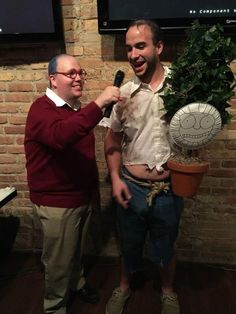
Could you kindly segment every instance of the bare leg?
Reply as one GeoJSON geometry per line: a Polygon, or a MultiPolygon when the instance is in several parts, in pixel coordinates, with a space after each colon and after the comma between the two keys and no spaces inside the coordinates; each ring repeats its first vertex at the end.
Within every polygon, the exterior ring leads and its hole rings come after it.
{"type": "Polygon", "coordinates": [[[120,283],[119,287],[114,290],[106,305],[106,314],[115,314],[122,313],[125,305],[127,301],[130,296],[129,281],[126,270],[125,269],[123,260],[122,258],[121,266],[120,283]]]}
{"type": "Polygon", "coordinates": [[[176,266],[176,256],[174,255],[168,266],[160,269],[160,273],[162,280],[162,293],[161,297],[162,307],[162,314],[172,313],[173,314],[180,314],[180,308],[177,295],[173,290],[173,285],[174,277],[176,266]]]}
{"type": "Polygon", "coordinates": [[[121,268],[120,283],[120,287],[121,291],[124,291],[122,292],[129,290],[129,277],[126,271],[123,259],[122,258],[121,264],[121,268]]]}
{"type": "Polygon", "coordinates": [[[164,293],[168,293],[173,292],[173,284],[175,272],[176,266],[176,256],[175,254],[167,267],[160,268],[160,273],[162,281],[162,292],[164,293]]]}

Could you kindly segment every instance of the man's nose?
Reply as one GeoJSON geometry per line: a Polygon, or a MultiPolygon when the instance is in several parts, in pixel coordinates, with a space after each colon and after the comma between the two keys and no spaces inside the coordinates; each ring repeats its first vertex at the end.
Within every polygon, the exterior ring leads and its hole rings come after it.
{"type": "Polygon", "coordinates": [[[139,55],[138,50],[135,48],[134,47],[131,51],[130,57],[133,59],[137,58],[139,55]]]}

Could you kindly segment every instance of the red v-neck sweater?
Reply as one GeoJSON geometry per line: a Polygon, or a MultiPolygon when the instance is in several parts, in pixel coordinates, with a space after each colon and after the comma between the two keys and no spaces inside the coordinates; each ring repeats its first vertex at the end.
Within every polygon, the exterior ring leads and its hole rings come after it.
{"type": "Polygon", "coordinates": [[[98,186],[98,174],[95,156],[95,141],[93,129],[102,118],[102,111],[93,101],[82,109],[75,111],[68,106],[58,107],[45,95],[35,101],[32,105],[29,111],[26,123],[25,136],[25,148],[27,175],[31,201],[35,204],[56,207],[75,207],[87,204],[92,193],[98,186]]]}

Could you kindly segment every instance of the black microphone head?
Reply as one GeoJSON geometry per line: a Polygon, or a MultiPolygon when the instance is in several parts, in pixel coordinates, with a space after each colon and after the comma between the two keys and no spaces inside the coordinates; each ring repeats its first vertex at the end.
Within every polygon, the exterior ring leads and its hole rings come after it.
{"type": "Polygon", "coordinates": [[[120,87],[123,81],[125,75],[123,71],[119,70],[116,72],[116,73],[114,81],[114,86],[119,87],[120,87]]]}
{"type": "MultiPolygon", "coordinates": [[[[125,75],[123,71],[119,70],[116,73],[114,80],[114,84],[113,85],[117,87],[121,87],[120,86],[122,83],[125,75]]],[[[113,107],[114,103],[112,103],[105,109],[104,116],[105,117],[109,118],[113,107]]]]}

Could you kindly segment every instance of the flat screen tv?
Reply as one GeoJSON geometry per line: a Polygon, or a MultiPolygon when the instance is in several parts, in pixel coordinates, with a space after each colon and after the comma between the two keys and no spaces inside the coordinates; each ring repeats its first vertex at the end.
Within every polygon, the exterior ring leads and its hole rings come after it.
{"type": "Polygon", "coordinates": [[[98,30],[100,34],[104,34],[121,33],[125,31],[130,21],[140,18],[149,18],[157,21],[161,28],[175,32],[176,31],[182,31],[191,26],[193,20],[198,19],[200,23],[211,25],[213,24],[220,23],[226,30],[236,32],[236,0],[155,0],[97,0],[98,14],[98,30]]]}
{"type": "Polygon", "coordinates": [[[0,14],[0,42],[25,41],[63,40],[63,33],[61,7],[60,0],[8,0],[6,1],[1,1],[0,14]]]}

